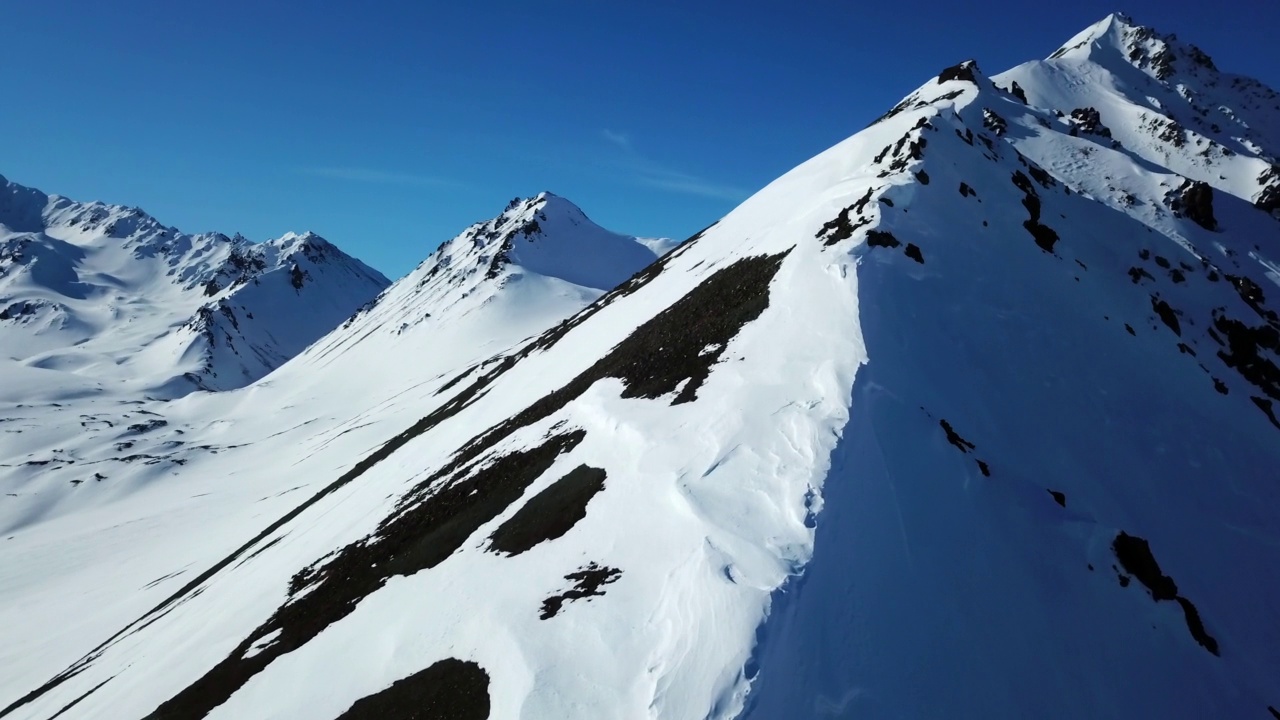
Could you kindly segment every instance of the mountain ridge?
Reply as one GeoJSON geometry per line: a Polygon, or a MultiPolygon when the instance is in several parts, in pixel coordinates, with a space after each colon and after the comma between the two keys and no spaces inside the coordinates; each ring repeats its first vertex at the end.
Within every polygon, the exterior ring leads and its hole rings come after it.
{"type": "Polygon", "coordinates": [[[68,374],[87,387],[109,388],[120,384],[167,396],[239,387],[268,373],[341,320],[389,282],[383,276],[313,233],[292,234],[260,243],[216,233],[189,235],[164,225],[139,209],[101,203],[82,203],[3,180],[0,211],[0,321],[7,323],[0,338],[12,362],[68,374]]]}

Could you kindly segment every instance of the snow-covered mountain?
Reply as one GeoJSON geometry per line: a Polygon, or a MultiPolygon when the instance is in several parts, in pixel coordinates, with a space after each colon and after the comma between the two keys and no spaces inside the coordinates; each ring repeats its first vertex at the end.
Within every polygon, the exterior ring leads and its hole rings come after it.
{"type": "MultiPolygon", "coordinates": [[[[11,430],[0,436],[0,479],[14,499],[0,518],[0,532],[41,524],[48,528],[56,517],[77,524],[90,509],[113,507],[143,487],[213,453],[249,446],[275,454],[293,452],[284,444],[298,441],[288,426],[310,438],[336,432],[359,448],[379,441],[416,419],[421,403],[431,403],[447,373],[473,371],[501,360],[501,352],[560,322],[656,259],[649,242],[603,230],[568,201],[546,193],[527,200],[514,200],[498,218],[472,226],[442,246],[419,267],[351,314],[339,326],[269,375],[238,392],[196,393],[178,402],[141,395],[115,385],[89,394],[56,376],[14,373],[0,384],[0,416],[11,430]],[[53,472],[68,469],[66,481],[53,472]],[[92,480],[89,493],[78,486],[92,480]]],[[[234,330],[219,326],[238,317],[256,318],[245,307],[261,299],[268,311],[278,308],[299,313],[291,322],[305,328],[317,321],[284,301],[268,302],[271,283],[230,282],[242,287],[216,304],[199,310],[206,332],[229,337],[234,330]]],[[[279,243],[288,249],[299,245],[302,259],[319,238],[288,236],[279,243]]],[[[189,342],[190,322],[156,344],[189,342]]],[[[345,444],[334,458],[320,452],[316,457],[342,464],[354,450],[345,444]]],[[[225,352],[226,344],[212,342],[207,347],[225,352]]],[[[143,323],[157,319],[143,315],[130,321],[143,323]]]]}
{"type": "Polygon", "coordinates": [[[265,375],[326,333],[389,284],[381,274],[347,255],[316,234],[292,234],[260,244],[216,233],[189,235],[163,225],[137,208],[77,202],[0,179],[0,362],[25,378],[18,388],[32,400],[32,382],[64,395],[70,385],[80,394],[124,387],[133,392],[173,397],[198,389],[223,390],[242,386],[265,375]]]}
{"type": "Polygon", "coordinates": [[[1017,97],[1035,107],[1053,110],[1057,123],[1067,123],[1071,135],[1092,136],[1098,145],[1120,152],[1147,169],[1162,169],[1246,200],[1270,213],[1280,209],[1280,93],[1248,77],[1218,71],[1211,57],[1193,45],[1135,24],[1124,15],[1112,15],[1076,36],[1046,60],[1023,64],[994,78],[1001,86],[1022,88],[1017,97]]]}
{"type": "MultiPolygon", "coordinates": [[[[357,367],[378,365],[397,357],[412,361],[414,374],[425,376],[458,368],[499,352],[573,314],[650,263],[671,247],[671,240],[649,240],[613,233],[595,224],[573,203],[547,192],[528,199],[513,199],[498,217],[474,225],[441,246],[408,275],[397,282],[306,353],[289,370],[294,375],[313,375],[337,362],[357,367]]],[[[373,377],[376,384],[385,385],[385,378],[373,377]]]]}
{"type": "MultiPolygon", "coordinates": [[[[32,497],[4,498],[0,614],[20,619],[0,632],[0,716],[19,718],[357,718],[1280,717],[1280,630],[1273,599],[1280,588],[1280,347],[1278,218],[1271,200],[1280,102],[1261,84],[1219,72],[1203,52],[1112,15],[1047,59],[989,78],[971,61],[945,69],[871,126],[787,173],[718,221],[567,319],[524,341],[518,321],[500,329],[509,348],[479,347],[483,326],[548,298],[626,275],[624,237],[596,264],[592,242],[562,253],[542,242],[544,229],[574,215],[545,195],[470,230],[352,320],[264,380],[234,393],[196,394],[154,407],[168,424],[127,430],[152,442],[185,442],[182,460],[78,485],[71,512],[45,513],[32,497]],[[477,329],[441,346],[413,335],[449,312],[477,329]],[[366,375],[360,399],[339,390],[358,368],[366,375]]],[[[93,470],[52,448],[20,494],[93,470]]]]}

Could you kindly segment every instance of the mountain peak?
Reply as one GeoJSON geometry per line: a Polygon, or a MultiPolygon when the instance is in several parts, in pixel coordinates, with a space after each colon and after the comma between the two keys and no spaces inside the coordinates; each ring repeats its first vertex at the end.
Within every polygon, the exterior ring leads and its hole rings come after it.
{"type": "Polygon", "coordinates": [[[970,59],[958,64],[947,68],[942,71],[937,78],[937,83],[940,84],[950,81],[966,81],[971,83],[978,84],[984,77],[981,73],[976,60],[970,59]]]}
{"type": "Polygon", "coordinates": [[[42,213],[50,198],[41,191],[17,184],[0,175],[0,224],[16,232],[36,232],[43,228],[42,213]]]}
{"type": "Polygon", "coordinates": [[[263,245],[278,248],[281,253],[286,255],[297,251],[308,252],[312,251],[325,252],[336,247],[326,239],[318,234],[311,231],[306,231],[302,233],[288,232],[278,238],[266,241],[263,245]]]}
{"type": "Polygon", "coordinates": [[[1118,49],[1124,45],[1120,40],[1126,30],[1141,28],[1128,15],[1117,12],[1110,14],[1082,30],[1066,42],[1050,55],[1048,59],[1056,59],[1062,57],[1087,56],[1091,48],[1098,46],[1108,46],[1118,49]]]}
{"type": "Polygon", "coordinates": [[[1147,72],[1158,80],[1168,80],[1176,71],[1195,72],[1198,67],[1217,73],[1217,69],[1211,57],[1195,45],[1179,41],[1175,34],[1163,35],[1152,27],[1138,24],[1129,16],[1122,13],[1112,13],[1075,36],[1051,55],[1049,59],[1091,59],[1106,65],[1107,56],[1118,56],[1130,64],[1147,72]]]}
{"type": "MultiPolygon", "coordinates": [[[[655,259],[654,251],[634,237],[612,232],[596,224],[574,203],[551,192],[543,191],[530,198],[513,198],[498,216],[471,226],[455,238],[443,244],[420,267],[425,282],[443,271],[451,278],[470,277],[483,267],[483,279],[491,280],[530,273],[563,280],[579,286],[603,290],[613,287],[655,259]]],[[[459,287],[471,284],[455,278],[449,282],[459,287]]]]}

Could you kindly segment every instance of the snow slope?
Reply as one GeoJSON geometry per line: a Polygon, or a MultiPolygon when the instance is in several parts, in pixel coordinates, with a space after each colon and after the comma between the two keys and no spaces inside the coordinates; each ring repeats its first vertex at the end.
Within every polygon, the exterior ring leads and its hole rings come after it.
{"type": "Polygon", "coordinates": [[[944,69],[873,125],[779,178],[719,221],[562,323],[479,362],[462,360],[449,374],[405,377],[427,354],[378,343],[384,393],[406,388],[415,418],[399,426],[319,423],[277,394],[339,388],[343,354],[360,354],[362,316],[385,312],[410,328],[428,322],[407,299],[458,292],[450,307],[501,303],[450,289],[449,258],[510,258],[532,248],[473,233],[475,247],[442,248],[435,275],[391,288],[371,309],[260,384],[216,398],[221,416],[196,395],[165,408],[202,442],[244,431],[242,446],[192,454],[171,476],[74,519],[14,525],[0,548],[8,582],[0,601],[24,626],[9,630],[1,715],[13,717],[286,718],[461,718],[1098,717],[1257,717],[1280,716],[1280,640],[1273,599],[1280,584],[1280,441],[1276,248],[1280,230],[1255,171],[1276,128],[1260,110],[1232,153],[1206,163],[1195,144],[1143,132],[1139,115],[1178,86],[1216,88],[1213,103],[1242,118],[1263,89],[1236,89],[1185,47],[1114,15],[1079,36],[1057,57],[990,80],[971,62],[944,69]]]}
{"type": "Polygon", "coordinates": [[[188,235],[161,224],[138,209],[95,203],[82,203],[19,186],[0,177],[0,363],[60,373],[46,382],[82,393],[114,391],[172,397],[198,389],[221,390],[240,387],[267,374],[342,321],[389,283],[384,277],[314,234],[289,235],[260,244],[215,233],[188,235]]]}
{"type": "MultiPolygon", "coordinates": [[[[352,366],[373,365],[394,356],[415,357],[415,373],[426,376],[462,367],[503,350],[574,313],[655,260],[670,240],[640,240],[600,228],[570,201],[545,192],[529,199],[514,199],[498,217],[474,225],[441,246],[421,264],[297,360],[288,371],[294,375],[314,375],[338,361],[352,366]]],[[[385,379],[373,375],[373,381],[385,385],[385,379]]]]}
{"type": "Polygon", "coordinates": [[[1218,71],[1211,57],[1193,45],[1133,23],[1128,17],[1117,13],[1083,31],[1046,60],[1026,63],[994,78],[1001,87],[1018,83],[1030,105],[1065,113],[1059,121],[1073,124],[1072,111],[1093,108],[1117,145],[1116,149],[1150,170],[1159,168],[1208,185],[1274,212],[1280,205],[1280,93],[1250,78],[1218,71]]]}
{"type": "Polygon", "coordinates": [[[170,589],[147,574],[157,567],[187,567],[206,558],[212,562],[267,512],[288,510],[307,480],[270,490],[281,478],[321,480],[414,421],[451,376],[559,322],[656,258],[643,243],[599,228],[568,201],[545,194],[513,204],[498,218],[472,226],[318,342],[265,378],[237,391],[190,394],[173,401],[159,401],[106,392],[67,398],[65,385],[27,368],[3,385],[0,481],[7,492],[0,510],[0,536],[12,539],[3,549],[24,557],[31,574],[14,571],[0,594],[0,614],[26,614],[30,621],[10,628],[0,648],[0,664],[37,676],[57,671],[154,600],[152,594],[170,589]],[[527,268],[558,254],[564,261],[544,276],[527,268]],[[34,603],[49,610],[47,623],[25,611],[34,603]],[[136,577],[139,592],[119,593],[118,586],[136,577]],[[58,403],[31,403],[31,398],[57,395],[58,403]],[[27,654],[33,646],[43,648],[40,659],[27,654]],[[602,287],[573,284],[560,275],[602,287]]]}

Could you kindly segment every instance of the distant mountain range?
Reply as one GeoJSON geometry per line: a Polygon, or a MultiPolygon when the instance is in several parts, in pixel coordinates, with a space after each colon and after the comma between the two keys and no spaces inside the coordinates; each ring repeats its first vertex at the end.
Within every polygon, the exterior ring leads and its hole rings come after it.
{"type": "Polygon", "coordinates": [[[96,390],[117,382],[144,393],[172,398],[197,389],[221,390],[241,387],[266,375],[338,324],[389,284],[385,277],[314,234],[289,235],[260,244],[216,233],[189,235],[163,225],[137,208],[78,202],[14,184],[0,177],[0,362],[16,363],[26,389],[29,382],[79,386],[76,392],[96,390]],[[63,371],[58,373],[32,373],[29,369],[63,371]]]}

